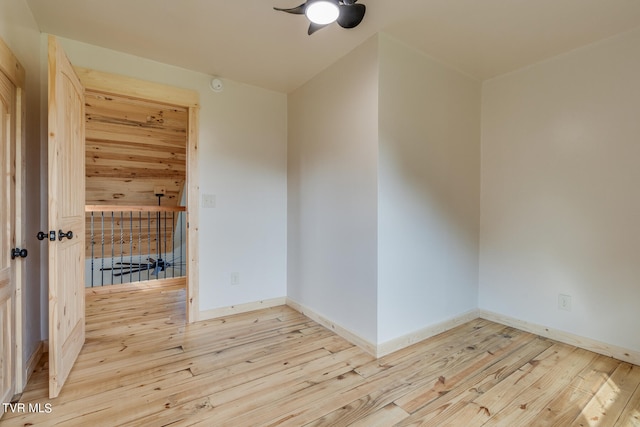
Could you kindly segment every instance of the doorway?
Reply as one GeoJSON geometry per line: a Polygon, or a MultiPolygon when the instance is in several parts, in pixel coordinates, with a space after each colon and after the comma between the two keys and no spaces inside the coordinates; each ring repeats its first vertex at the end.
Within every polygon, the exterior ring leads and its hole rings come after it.
{"type": "MultiPolygon", "coordinates": [[[[154,282],[157,287],[166,282],[172,286],[186,283],[186,184],[186,165],[188,118],[188,108],[111,94],[106,94],[87,89],[85,93],[85,146],[86,252],[85,287],[99,290],[107,286],[154,282]]],[[[113,288],[130,288],[136,285],[113,288]]]]}
{"type": "MultiPolygon", "coordinates": [[[[171,233],[173,239],[179,236],[180,223],[184,224],[184,250],[178,262],[176,252],[171,256],[175,270],[183,267],[186,277],[187,322],[197,321],[198,305],[198,241],[198,173],[197,169],[198,131],[198,94],[192,91],[93,70],[74,67],[85,89],[85,102],[87,110],[87,120],[93,121],[87,134],[87,155],[86,159],[87,177],[87,204],[150,206],[160,201],[161,210],[170,210],[184,204],[183,212],[168,219],[166,215],[159,220],[165,230],[167,222],[174,225],[170,232],[159,231],[155,240],[144,232],[136,234],[140,246],[160,247],[167,244],[158,237],[171,233]],[[106,144],[110,146],[109,155],[105,151],[106,144]],[[184,147],[179,146],[180,140],[184,141],[184,147]]],[[[167,272],[157,264],[158,255],[149,262],[150,256],[139,256],[148,267],[142,270],[147,273],[154,269],[156,273],[167,272]]],[[[140,217],[127,221],[123,216],[122,222],[131,230],[140,217]]],[[[121,261],[120,268],[128,262],[141,265],[130,257],[130,261],[121,261]]],[[[133,248],[135,243],[131,237],[126,246],[133,248]]],[[[147,228],[160,228],[157,223],[147,228]]],[[[138,248],[138,255],[144,249],[138,248]]]]}
{"type": "Polygon", "coordinates": [[[48,36],[48,131],[49,231],[39,233],[37,238],[44,240],[48,235],[49,245],[49,395],[52,399],[59,394],[83,345],[85,336],[85,296],[84,269],[86,249],[85,228],[86,209],[85,196],[85,102],[85,91],[92,91],[109,96],[120,96],[185,107],[188,113],[187,146],[187,201],[185,210],[187,218],[187,248],[186,321],[195,322],[198,314],[197,234],[198,226],[197,203],[198,192],[197,173],[198,96],[195,92],[75,67],[71,64],[62,47],[54,36],[48,36]]]}

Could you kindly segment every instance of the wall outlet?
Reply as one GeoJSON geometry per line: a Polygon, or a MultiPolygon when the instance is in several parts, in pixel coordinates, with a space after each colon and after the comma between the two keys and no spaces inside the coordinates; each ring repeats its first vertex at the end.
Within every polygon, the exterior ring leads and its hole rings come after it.
{"type": "Polygon", "coordinates": [[[558,307],[560,310],[571,311],[572,300],[571,296],[562,294],[559,294],[558,299],[558,307]]]}
{"type": "Polygon", "coordinates": [[[216,196],[212,194],[202,194],[202,207],[205,208],[215,208],[216,206],[216,196]]]}
{"type": "Polygon", "coordinates": [[[230,276],[230,282],[232,286],[236,286],[240,284],[239,272],[232,272],[230,276]]]}

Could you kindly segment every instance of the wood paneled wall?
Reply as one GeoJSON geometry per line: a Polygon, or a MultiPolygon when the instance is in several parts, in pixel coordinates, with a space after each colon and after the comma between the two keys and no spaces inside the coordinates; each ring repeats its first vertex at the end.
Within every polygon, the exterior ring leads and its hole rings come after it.
{"type": "Polygon", "coordinates": [[[188,123],[188,109],[180,107],[171,106],[155,102],[87,91],[85,95],[86,105],[86,203],[92,205],[100,204],[145,206],[157,204],[154,188],[163,186],[166,190],[166,196],[162,198],[162,206],[175,206],[179,204],[186,177],[186,147],[188,123]]]}
{"type": "MultiPolygon", "coordinates": [[[[157,206],[156,188],[162,187],[166,194],[161,200],[161,206],[173,207],[179,205],[186,180],[186,153],[188,122],[188,109],[150,101],[87,90],[85,94],[86,116],[86,205],[157,206]]],[[[155,211],[149,224],[145,215],[140,222],[137,213],[134,221],[129,220],[127,213],[121,220],[120,213],[115,213],[113,231],[110,213],[105,219],[105,256],[110,256],[112,249],[119,254],[121,245],[126,256],[130,254],[130,234],[134,235],[134,253],[149,251],[137,247],[139,239],[145,247],[150,243],[155,253],[156,233],[155,211]],[[111,242],[112,238],[116,242],[113,248],[111,242]],[[120,235],[123,230],[127,239],[120,235]]],[[[169,230],[162,228],[163,236],[167,233],[168,242],[172,244],[175,221],[169,217],[169,230]]],[[[91,233],[86,232],[86,256],[91,257],[91,233]]],[[[94,219],[94,230],[98,237],[101,220],[94,219]]],[[[91,218],[87,213],[86,230],[91,230],[91,218]]],[[[93,257],[104,256],[94,251],[93,257]]],[[[96,243],[100,245],[102,238],[96,238],[96,243]]]]}

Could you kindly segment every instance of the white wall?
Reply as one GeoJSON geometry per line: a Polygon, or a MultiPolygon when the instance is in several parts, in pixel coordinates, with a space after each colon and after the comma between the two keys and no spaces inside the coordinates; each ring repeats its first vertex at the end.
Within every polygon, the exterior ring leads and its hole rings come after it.
{"type": "Polygon", "coordinates": [[[200,311],[266,299],[284,297],[286,293],[286,194],[287,104],[286,95],[223,79],[225,84],[223,92],[215,93],[209,88],[210,76],[71,40],[60,38],[71,61],[74,65],[195,90],[200,94],[199,166],[201,194],[214,194],[216,202],[215,209],[200,208],[200,311]],[[231,272],[239,273],[239,285],[231,286],[231,272]]]}
{"type": "Polygon", "coordinates": [[[40,123],[40,33],[25,0],[13,0],[9,1],[0,1],[0,36],[10,48],[24,67],[26,72],[26,183],[27,208],[25,220],[26,236],[20,247],[28,248],[29,257],[22,261],[26,263],[26,281],[23,291],[25,316],[24,320],[25,334],[23,348],[23,356],[25,360],[34,352],[42,340],[41,318],[41,304],[45,307],[48,297],[46,283],[42,283],[40,273],[41,249],[47,245],[36,240],[35,235],[40,230],[41,210],[40,196],[41,192],[40,172],[41,150],[39,129],[40,123]]]}
{"type": "Polygon", "coordinates": [[[378,298],[378,342],[384,342],[460,315],[477,307],[479,215],[480,137],[480,118],[481,86],[479,82],[384,35],[380,39],[379,155],[378,298]]]}
{"type": "Polygon", "coordinates": [[[289,95],[289,188],[288,211],[289,218],[288,253],[288,297],[372,343],[376,342],[377,280],[377,88],[378,84],[377,41],[375,36],[289,95]]]}
{"type": "MultiPolygon", "coordinates": [[[[637,332],[640,266],[640,240],[638,183],[640,72],[640,31],[635,31],[483,83],[481,107],[479,83],[382,35],[374,37],[288,96],[226,80],[222,94],[209,91],[209,76],[62,38],[62,42],[75,65],[198,90],[200,97],[200,192],[216,195],[216,208],[200,210],[200,307],[202,311],[286,295],[372,343],[381,343],[474,309],[478,300],[480,308],[640,351],[637,332]],[[572,295],[572,312],[557,310],[557,293],[572,295]],[[240,272],[240,286],[230,286],[230,273],[240,272]],[[482,139],[482,172],[479,161],[478,136],[482,139]],[[481,232],[478,263],[478,226],[481,232]]],[[[23,0],[0,3],[0,33],[27,68],[30,116],[35,120],[28,136],[31,149],[38,151],[37,128],[40,60],[37,29],[23,0]]],[[[46,290],[30,284],[29,305],[46,307],[46,290]]],[[[30,166],[27,186],[38,194],[39,168],[30,166]]],[[[29,236],[38,230],[38,214],[28,217],[29,236]]],[[[29,332],[38,328],[39,313],[27,319],[29,332]]]]}
{"type": "Polygon", "coordinates": [[[480,308],[633,350],[640,350],[639,311],[640,292],[640,138],[640,30],[636,30],[483,83],[482,112],[482,194],[481,205],[480,308]],[[558,310],[558,293],[572,296],[572,311],[558,310]]]}

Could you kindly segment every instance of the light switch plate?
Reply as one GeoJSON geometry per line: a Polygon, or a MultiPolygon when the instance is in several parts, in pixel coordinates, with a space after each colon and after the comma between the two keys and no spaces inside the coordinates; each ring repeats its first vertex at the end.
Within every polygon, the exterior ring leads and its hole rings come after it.
{"type": "Polygon", "coordinates": [[[202,194],[202,207],[205,208],[215,208],[216,206],[216,196],[212,194],[202,194]]]}

